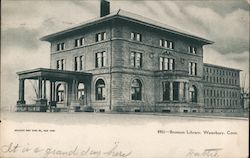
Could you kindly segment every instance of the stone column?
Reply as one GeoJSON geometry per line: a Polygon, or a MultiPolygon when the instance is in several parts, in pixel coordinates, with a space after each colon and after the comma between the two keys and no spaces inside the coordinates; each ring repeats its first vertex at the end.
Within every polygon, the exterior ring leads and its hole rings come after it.
{"type": "Polygon", "coordinates": [[[50,103],[53,101],[53,83],[54,82],[50,81],[50,99],[49,97],[50,103]]]}
{"type": "Polygon", "coordinates": [[[169,91],[170,97],[170,101],[173,101],[173,82],[170,82],[170,93],[169,91]]]}
{"type": "Polygon", "coordinates": [[[46,99],[46,79],[44,79],[43,82],[44,87],[43,90],[44,90],[43,95],[43,99],[46,99]]]}
{"type": "Polygon", "coordinates": [[[185,101],[188,102],[189,100],[189,83],[187,81],[185,84],[185,93],[184,91],[185,95],[185,101]]]}
{"type": "Polygon", "coordinates": [[[42,99],[42,79],[40,76],[38,79],[38,99],[42,99]]]}
{"type": "Polygon", "coordinates": [[[19,79],[19,98],[17,102],[17,104],[25,104],[24,95],[25,80],[23,79],[19,79]]]}

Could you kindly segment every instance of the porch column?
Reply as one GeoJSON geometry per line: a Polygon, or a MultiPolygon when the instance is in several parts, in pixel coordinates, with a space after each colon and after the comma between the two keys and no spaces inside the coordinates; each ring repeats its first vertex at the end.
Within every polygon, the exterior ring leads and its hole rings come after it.
{"type": "Polygon", "coordinates": [[[170,96],[170,101],[173,101],[173,82],[170,82],[170,94],[169,92],[170,96]]]}
{"type": "Polygon", "coordinates": [[[55,95],[56,95],[55,83],[56,82],[52,81],[52,101],[56,101],[56,99],[55,95]]]}
{"type": "Polygon", "coordinates": [[[38,99],[42,99],[42,79],[40,76],[38,79],[38,99]]]}
{"type": "Polygon", "coordinates": [[[19,99],[17,103],[20,104],[25,104],[24,95],[25,80],[23,79],[19,79],[19,99]]]}
{"type": "Polygon", "coordinates": [[[189,83],[187,81],[185,84],[185,93],[184,91],[185,95],[185,101],[188,102],[189,100],[189,83]]]}
{"type": "Polygon", "coordinates": [[[91,101],[91,81],[87,81],[85,85],[86,89],[86,105],[88,106],[92,106],[90,105],[91,101]]]}
{"type": "Polygon", "coordinates": [[[76,93],[76,86],[77,82],[76,84],[77,81],[76,80],[72,80],[72,93],[71,91],[72,95],[72,97],[71,97],[73,102],[74,99],[75,101],[77,96],[76,93]]]}
{"type": "Polygon", "coordinates": [[[46,79],[44,79],[43,82],[44,87],[43,90],[44,90],[43,95],[43,99],[46,99],[46,79]]]}
{"type": "Polygon", "coordinates": [[[184,82],[179,82],[179,101],[183,101],[183,95],[184,89],[183,91],[184,87],[184,82]]]}

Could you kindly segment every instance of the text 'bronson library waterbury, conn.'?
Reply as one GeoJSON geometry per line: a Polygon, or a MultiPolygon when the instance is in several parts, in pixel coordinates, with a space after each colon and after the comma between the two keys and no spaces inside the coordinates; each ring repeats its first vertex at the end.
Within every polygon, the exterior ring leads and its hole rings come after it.
{"type": "Polygon", "coordinates": [[[240,70],[206,63],[203,62],[203,47],[214,42],[188,33],[159,22],[120,9],[114,12],[110,13],[110,9],[109,2],[102,0],[101,5],[100,17],[86,22],[74,27],[42,37],[40,40],[50,42],[51,46],[50,54],[50,69],[40,68],[18,72],[19,80],[19,98],[17,102],[17,111],[38,111],[42,112],[51,111],[87,111],[106,112],[110,111],[125,112],[240,112],[244,109],[240,106],[240,70]],[[38,85],[37,92],[37,98],[35,104],[26,104],[25,97],[25,80],[36,80],[38,85]]]}

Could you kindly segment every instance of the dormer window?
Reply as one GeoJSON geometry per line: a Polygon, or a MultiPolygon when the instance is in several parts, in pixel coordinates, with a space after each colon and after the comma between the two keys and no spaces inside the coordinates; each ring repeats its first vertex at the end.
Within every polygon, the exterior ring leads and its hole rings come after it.
{"type": "Polygon", "coordinates": [[[139,33],[131,32],[131,40],[133,40],[141,42],[142,40],[142,35],[139,33]]]}
{"type": "Polygon", "coordinates": [[[188,52],[193,54],[197,54],[197,48],[193,46],[189,46],[188,48],[188,52]]]}
{"type": "Polygon", "coordinates": [[[163,47],[170,49],[174,49],[174,43],[171,41],[160,39],[159,44],[162,48],[163,47]]]}
{"type": "Polygon", "coordinates": [[[65,44],[63,43],[58,43],[57,45],[57,49],[55,50],[60,51],[65,49],[65,44]]]}
{"type": "Polygon", "coordinates": [[[100,42],[101,41],[106,40],[106,32],[101,32],[103,33],[97,33],[96,36],[96,42],[100,42]]]}

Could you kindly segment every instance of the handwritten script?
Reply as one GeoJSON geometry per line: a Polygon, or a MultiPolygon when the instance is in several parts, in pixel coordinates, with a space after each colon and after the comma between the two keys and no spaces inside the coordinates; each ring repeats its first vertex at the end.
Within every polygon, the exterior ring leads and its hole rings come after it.
{"type": "Polygon", "coordinates": [[[25,154],[38,155],[46,158],[51,157],[83,157],[81,158],[89,157],[93,158],[110,157],[125,158],[131,156],[132,152],[133,151],[125,151],[120,149],[119,142],[115,142],[111,149],[105,150],[97,149],[89,147],[82,148],[78,145],[77,145],[71,149],[67,150],[58,149],[50,147],[42,148],[44,147],[28,145],[23,145],[16,143],[12,142],[8,144],[1,146],[1,153],[8,155],[9,154],[15,154],[21,156],[21,154],[25,154]]]}
{"type": "Polygon", "coordinates": [[[195,149],[190,149],[186,156],[188,158],[218,158],[219,156],[219,151],[223,150],[220,148],[214,148],[212,149],[204,149],[204,150],[200,152],[193,150],[195,149]]]}

